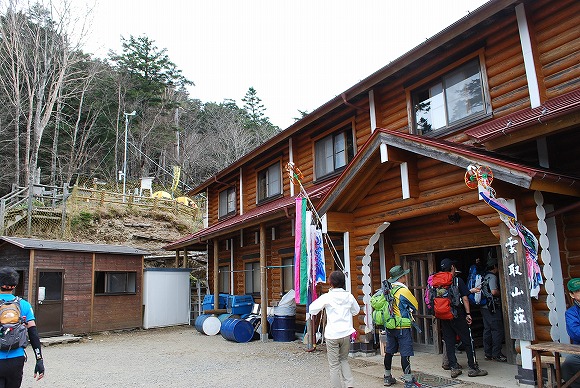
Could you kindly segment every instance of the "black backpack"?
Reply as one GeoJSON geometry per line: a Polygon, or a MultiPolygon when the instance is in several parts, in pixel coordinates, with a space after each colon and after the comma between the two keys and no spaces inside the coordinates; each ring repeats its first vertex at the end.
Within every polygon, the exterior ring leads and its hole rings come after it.
{"type": "Polygon", "coordinates": [[[3,301],[0,305],[0,350],[7,351],[16,349],[20,347],[24,348],[28,345],[27,329],[25,321],[21,315],[21,308],[20,304],[21,298],[15,296],[15,299],[8,301],[3,301]]]}

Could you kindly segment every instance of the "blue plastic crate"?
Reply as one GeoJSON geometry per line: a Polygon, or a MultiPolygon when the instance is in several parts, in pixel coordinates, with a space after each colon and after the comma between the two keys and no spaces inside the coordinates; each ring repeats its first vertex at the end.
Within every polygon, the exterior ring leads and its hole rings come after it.
{"type": "Polygon", "coordinates": [[[232,295],[228,300],[227,312],[238,315],[251,314],[254,303],[254,298],[250,295],[232,295]]]}
{"type": "MultiPolygon", "coordinates": [[[[203,301],[202,306],[203,310],[210,310],[214,309],[214,295],[212,294],[207,294],[209,295],[205,295],[203,301]]],[[[227,298],[223,297],[224,294],[220,294],[218,298],[218,308],[221,309],[225,309],[226,307],[227,298]]]]}

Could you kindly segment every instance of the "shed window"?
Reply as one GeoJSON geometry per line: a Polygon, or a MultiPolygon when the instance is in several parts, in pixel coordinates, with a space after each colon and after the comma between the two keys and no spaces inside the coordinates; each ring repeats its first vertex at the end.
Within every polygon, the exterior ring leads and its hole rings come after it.
{"type": "Polygon", "coordinates": [[[258,202],[281,194],[281,170],[280,163],[278,162],[274,164],[263,170],[258,173],[258,202]]]}
{"type": "Polygon", "coordinates": [[[218,215],[220,218],[234,214],[236,211],[236,193],[234,188],[229,188],[224,190],[219,193],[219,213],[218,215]]]}
{"type": "Polygon", "coordinates": [[[465,122],[466,120],[486,115],[486,97],[479,59],[474,59],[434,80],[429,84],[417,89],[412,92],[412,102],[414,111],[415,129],[417,134],[433,134],[442,133],[452,127],[465,122]]]}
{"type": "Polygon", "coordinates": [[[99,271],[95,273],[95,294],[132,294],[136,293],[136,272],[113,272],[99,271]]]}

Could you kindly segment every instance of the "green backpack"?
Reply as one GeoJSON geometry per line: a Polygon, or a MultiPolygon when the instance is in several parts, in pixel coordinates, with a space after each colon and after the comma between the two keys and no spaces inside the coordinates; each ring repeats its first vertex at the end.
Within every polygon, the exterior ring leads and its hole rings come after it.
{"type": "Polygon", "coordinates": [[[387,329],[394,329],[402,326],[401,323],[402,318],[394,314],[393,306],[395,302],[394,294],[402,287],[398,286],[391,289],[379,289],[371,298],[370,303],[373,310],[372,315],[372,319],[375,325],[383,327],[387,329]]]}

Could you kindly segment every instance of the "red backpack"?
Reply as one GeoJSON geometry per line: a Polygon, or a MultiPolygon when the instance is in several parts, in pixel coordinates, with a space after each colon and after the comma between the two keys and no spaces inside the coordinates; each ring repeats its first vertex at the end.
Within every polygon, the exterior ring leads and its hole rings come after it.
{"type": "Polygon", "coordinates": [[[450,320],[457,316],[456,306],[458,305],[459,297],[457,282],[451,272],[439,272],[429,276],[427,290],[425,296],[425,304],[426,302],[428,312],[439,319],[450,320]]]}

